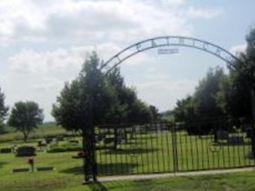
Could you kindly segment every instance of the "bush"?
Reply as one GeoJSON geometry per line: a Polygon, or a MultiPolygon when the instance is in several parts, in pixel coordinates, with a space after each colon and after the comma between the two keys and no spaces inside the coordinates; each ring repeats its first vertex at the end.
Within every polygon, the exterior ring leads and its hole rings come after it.
{"type": "Polygon", "coordinates": [[[17,150],[16,156],[33,156],[37,155],[35,153],[36,149],[34,147],[30,146],[21,146],[23,147],[19,147],[17,150]]]}
{"type": "Polygon", "coordinates": [[[80,145],[76,144],[68,144],[58,145],[54,144],[56,145],[51,145],[48,151],[46,152],[50,153],[63,152],[78,151],[82,150],[82,147],[80,145]]]}
{"type": "Polygon", "coordinates": [[[0,153],[11,153],[12,151],[12,149],[10,148],[2,148],[1,150],[0,148],[0,153]]]}

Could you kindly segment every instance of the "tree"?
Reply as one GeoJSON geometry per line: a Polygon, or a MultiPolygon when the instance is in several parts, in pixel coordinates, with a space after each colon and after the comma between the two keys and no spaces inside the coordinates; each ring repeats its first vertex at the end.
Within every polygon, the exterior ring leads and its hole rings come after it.
{"type": "MultiPolygon", "coordinates": [[[[149,108],[146,103],[139,99],[136,94],[135,89],[128,87],[125,85],[123,77],[121,76],[119,68],[114,68],[106,77],[107,83],[112,87],[114,99],[107,113],[105,122],[111,124],[125,124],[125,129],[130,126],[132,130],[131,133],[131,138],[133,137],[134,129],[134,125],[147,123],[151,121],[152,116],[149,108]]],[[[117,149],[118,141],[118,137],[120,128],[114,127],[114,145],[113,149],[117,149]]],[[[122,127],[124,126],[119,126],[122,127]]]]}
{"type": "Polygon", "coordinates": [[[148,105],[138,98],[135,89],[133,88],[128,87],[125,85],[123,77],[121,76],[119,68],[114,68],[110,73],[110,74],[106,76],[106,80],[108,84],[111,88],[113,93],[113,97],[112,101],[111,106],[108,110],[107,114],[105,118],[107,123],[118,124],[122,123],[129,124],[137,124],[148,123],[151,119],[150,108],[147,106],[148,105]]]}
{"type": "Polygon", "coordinates": [[[85,181],[89,181],[91,174],[96,181],[96,176],[97,168],[96,170],[95,151],[95,126],[103,122],[105,118],[107,111],[110,107],[113,99],[113,91],[111,87],[107,83],[103,74],[100,69],[102,63],[99,58],[94,51],[85,61],[83,65],[82,69],[79,75],[75,80],[70,83],[66,83],[66,84],[60,95],[57,99],[57,103],[53,105],[52,115],[54,116],[58,124],[69,130],[73,129],[81,132],[83,139],[83,150],[86,154],[84,160],[84,168],[85,181]]]}
{"type": "Polygon", "coordinates": [[[197,108],[197,112],[199,115],[200,120],[213,120],[218,119],[223,117],[224,115],[221,108],[218,106],[216,97],[218,92],[220,89],[220,83],[224,77],[224,73],[222,69],[218,67],[214,69],[210,68],[205,78],[200,81],[199,84],[196,89],[194,95],[194,101],[196,102],[197,108]]]}
{"type": "MultiPolygon", "coordinates": [[[[53,105],[52,114],[58,123],[68,130],[74,130],[80,132],[83,138],[83,149],[86,153],[84,161],[84,166],[85,180],[89,180],[89,175],[93,174],[95,180],[96,167],[95,158],[95,135],[95,127],[103,123],[114,124],[126,123],[131,121],[137,123],[141,123],[147,120],[150,115],[147,105],[137,98],[135,91],[131,88],[126,87],[126,86],[118,68],[113,69],[110,73],[105,74],[100,70],[102,63],[97,54],[94,51],[86,60],[78,77],[70,83],[66,83],[65,86],[60,95],[57,99],[57,103],[53,105]]],[[[115,140],[117,140],[117,131],[115,128],[115,140]]],[[[114,146],[117,147],[117,142],[114,146]]]]}
{"type": "Polygon", "coordinates": [[[214,125],[213,121],[223,118],[225,114],[222,109],[218,104],[217,99],[217,95],[220,89],[220,84],[225,75],[221,68],[216,67],[215,69],[210,68],[207,73],[205,77],[200,81],[193,95],[189,96],[184,99],[177,102],[177,105],[174,111],[176,120],[182,122],[186,123],[185,127],[190,134],[207,134],[214,130],[214,125]]]}
{"type": "Polygon", "coordinates": [[[9,108],[5,106],[4,100],[5,102],[5,97],[4,93],[1,92],[1,87],[0,89],[0,133],[3,133],[4,129],[3,130],[4,126],[4,122],[7,115],[8,110],[9,108]]]}
{"type": "Polygon", "coordinates": [[[160,116],[160,115],[157,108],[153,105],[150,105],[149,107],[151,118],[151,122],[157,122],[159,120],[160,116]]]}
{"type": "Polygon", "coordinates": [[[232,120],[244,119],[245,121],[250,122],[252,121],[254,117],[252,113],[253,110],[252,107],[254,101],[252,101],[253,97],[251,93],[255,90],[255,48],[255,27],[247,34],[246,38],[247,46],[246,50],[238,55],[238,60],[235,60],[232,64],[233,67],[229,68],[230,72],[228,76],[224,79],[220,85],[220,90],[217,97],[219,104],[226,114],[231,117],[232,120]]]}
{"type": "Polygon", "coordinates": [[[60,94],[57,98],[57,103],[53,105],[52,114],[58,124],[62,125],[65,129],[78,131],[85,136],[87,132],[87,128],[97,125],[105,121],[107,111],[110,107],[114,97],[112,88],[108,85],[104,79],[104,75],[99,69],[102,63],[99,58],[94,51],[86,60],[78,77],[70,83],[66,83],[63,89],[60,94]]]}
{"type": "Polygon", "coordinates": [[[21,132],[22,134],[23,132],[24,140],[25,141],[27,141],[29,135],[37,126],[43,122],[43,118],[44,118],[42,109],[40,109],[38,104],[32,101],[23,102],[21,101],[16,103],[12,109],[11,114],[9,119],[8,124],[16,129],[16,130],[21,132]]]}

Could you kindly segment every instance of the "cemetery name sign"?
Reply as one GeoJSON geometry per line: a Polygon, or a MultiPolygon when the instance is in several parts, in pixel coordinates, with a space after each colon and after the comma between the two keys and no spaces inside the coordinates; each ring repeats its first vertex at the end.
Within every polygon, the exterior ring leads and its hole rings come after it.
{"type": "Polygon", "coordinates": [[[175,54],[179,53],[179,49],[171,49],[163,48],[159,48],[158,50],[157,48],[157,53],[161,55],[168,54],[175,54]]]}

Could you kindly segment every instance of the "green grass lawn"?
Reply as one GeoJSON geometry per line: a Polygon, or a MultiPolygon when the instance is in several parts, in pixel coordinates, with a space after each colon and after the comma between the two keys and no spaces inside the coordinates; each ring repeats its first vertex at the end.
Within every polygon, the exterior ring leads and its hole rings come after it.
{"type": "Polygon", "coordinates": [[[81,177],[73,175],[74,176],[58,176],[54,173],[35,173],[31,173],[31,175],[23,174],[23,178],[16,179],[12,177],[8,177],[12,179],[12,183],[6,183],[1,180],[1,184],[0,190],[3,191],[49,191],[116,191],[139,191],[143,190],[150,191],[210,191],[255,191],[255,180],[254,171],[249,172],[242,172],[229,174],[215,175],[202,176],[184,177],[179,177],[163,178],[143,180],[121,181],[116,181],[86,185],[82,185],[80,179],[81,177]]]}
{"type": "Polygon", "coordinates": [[[87,186],[77,186],[69,188],[63,189],[65,191],[71,190],[74,191],[82,191],[80,190],[89,191],[141,191],[145,190],[148,191],[245,191],[255,191],[255,181],[254,172],[244,172],[242,173],[236,173],[232,174],[218,175],[187,177],[164,178],[144,180],[128,181],[121,181],[102,183],[95,184],[87,186]]]}
{"type": "MultiPolygon", "coordinates": [[[[30,134],[29,138],[31,139],[35,139],[42,138],[48,136],[56,136],[62,134],[67,133],[62,127],[58,126],[54,123],[46,123],[48,124],[43,124],[41,125],[30,134]]],[[[23,136],[21,132],[17,132],[13,129],[12,128],[8,128],[8,133],[4,134],[0,134],[0,143],[17,141],[21,141],[23,140],[23,136]]]]}
{"type": "MultiPolygon", "coordinates": [[[[141,173],[170,172],[174,171],[173,149],[172,145],[175,141],[177,144],[177,155],[178,171],[184,171],[201,169],[211,169],[227,167],[251,166],[254,165],[254,160],[248,157],[252,149],[245,138],[245,144],[239,145],[224,145],[216,149],[211,145],[212,141],[212,137],[205,137],[189,136],[184,132],[178,132],[175,140],[170,132],[165,132],[158,133],[136,133],[133,139],[129,138],[127,142],[120,143],[117,150],[110,149],[97,151],[97,155],[99,176],[134,174],[141,173]]],[[[96,190],[100,188],[108,190],[185,190],[207,190],[202,186],[198,186],[203,180],[205,185],[209,184],[211,190],[239,190],[243,187],[251,190],[255,188],[252,182],[253,178],[252,173],[248,173],[231,175],[222,175],[203,177],[181,178],[160,179],[141,181],[130,181],[107,183],[102,185],[100,184],[91,186],[80,186],[83,179],[82,168],[82,160],[71,158],[78,152],[49,153],[45,152],[37,152],[35,159],[35,166],[52,166],[56,169],[51,172],[42,172],[12,173],[12,169],[18,167],[28,167],[26,157],[17,157],[13,154],[0,154],[0,190],[20,190],[69,190],[96,190]]],[[[13,141],[1,143],[0,147],[10,146],[17,143],[20,145],[31,145],[36,146],[38,140],[34,139],[26,143],[19,141],[13,141]]],[[[101,142],[98,146],[102,146],[101,142]]]]}

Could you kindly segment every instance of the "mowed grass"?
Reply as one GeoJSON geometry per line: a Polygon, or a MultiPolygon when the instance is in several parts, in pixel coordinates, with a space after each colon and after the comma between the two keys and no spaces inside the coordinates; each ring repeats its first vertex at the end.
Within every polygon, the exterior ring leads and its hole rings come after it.
{"type": "MultiPolygon", "coordinates": [[[[170,131],[163,131],[159,133],[154,132],[146,133],[136,133],[132,139],[129,137],[127,142],[120,143],[117,150],[110,149],[97,151],[97,155],[99,176],[114,175],[120,175],[144,173],[172,172],[175,170],[183,171],[208,169],[237,167],[254,165],[254,160],[248,157],[252,149],[244,134],[245,144],[239,145],[225,145],[220,147],[212,145],[213,141],[212,137],[207,137],[189,136],[184,132],[178,132],[175,138],[170,131]],[[177,151],[177,157],[174,161],[173,153],[177,151]],[[177,150],[173,149],[173,144],[176,145],[177,150]]],[[[0,190],[27,190],[96,190],[100,189],[119,190],[146,190],[164,190],[166,187],[169,190],[206,190],[197,184],[201,181],[198,177],[190,178],[166,179],[142,181],[130,181],[118,183],[108,183],[101,185],[79,186],[83,180],[82,165],[82,160],[72,158],[77,152],[54,153],[38,152],[35,158],[35,166],[52,166],[56,169],[51,172],[40,172],[12,173],[12,168],[23,167],[28,167],[27,162],[27,158],[17,157],[13,154],[0,154],[0,190]],[[180,183],[185,180],[185,184],[180,183]],[[174,185],[174,189],[170,188],[174,185]]],[[[210,187],[223,190],[219,185],[213,186],[214,181],[217,185],[221,181],[216,177],[226,177],[224,176],[216,176],[209,179],[210,187]]],[[[236,183],[227,178],[226,182],[221,183],[221,186],[226,185],[226,189],[235,188],[230,186],[236,183]]],[[[241,187],[244,183],[248,187],[254,188],[252,183],[245,179],[246,183],[240,182],[241,187]]],[[[0,147],[13,145],[13,141],[2,144],[1,142],[0,147]]],[[[37,145],[37,140],[32,140],[26,145],[37,145]]],[[[201,177],[201,179],[208,179],[205,177],[201,177]]],[[[25,144],[20,141],[19,144],[25,144]]]]}
{"type": "MultiPolygon", "coordinates": [[[[61,134],[68,133],[62,127],[58,126],[54,123],[47,123],[49,124],[44,124],[39,126],[38,128],[31,132],[31,133],[29,136],[30,139],[35,139],[42,138],[48,136],[56,136],[61,134]]],[[[0,134],[0,143],[8,142],[12,142],[17,141],[22,142],[23,138],[23,134],[20,132],[18,132],[11,128],[8,128],[8,133],[2,134],[0,134]]]]}
{"type": "Polygon", "coordinates": [[[255,191],[255,182],[254,171],[250,172],[246,172],[229,174],[218,175],[200,176],[186,177],[164,178],[144,180],[126,181],[117,181],[102,183],[93,184],[84,186],[80,185],[81,186],[70,187],[60,190],[67,191],[71,190],[74,191],[144,191],[142,190],[151,191],[244,191],[242,190],[249,191],[255,191]]]}

